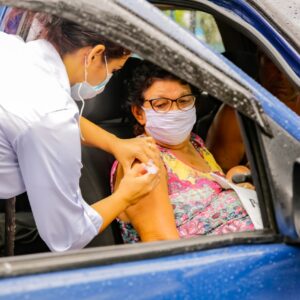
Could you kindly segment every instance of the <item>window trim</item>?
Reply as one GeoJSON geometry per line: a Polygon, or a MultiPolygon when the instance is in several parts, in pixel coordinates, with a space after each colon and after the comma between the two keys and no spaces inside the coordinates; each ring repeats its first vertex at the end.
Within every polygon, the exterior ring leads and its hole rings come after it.
{"type": "Polygon", "coordinates": [[[265,167],[265,155],[262,144],[259,138],[260,133],[260,128],[248,118],[236,111],[237,120],[240,126],[240,129],[243,141],[245,145],[245,151],[251,167],[251,173],[256,190],[260,207],[264,228],[271,228],[269,229],[279,234],[277,227],[272,199],[272,193],[270,187],[270,183],[268,180],[268,172],[265,167]]]}
{"type": "Polygon", "coordinates": [[[142,260],[172,256],[182,254],[193,253],[193,252],[226,247],[240,245],[251,245],[258,244],[281,243],[284,237],[274,234],[269,230],[260,230],[261,231],[235,233],[221,236],[202,236],[197,238],[172,241],[167,241],[148,243],[142,243],[91,248],[61,253],[45,253],[3,258],[0,258],[0,277],[4,278],[7,277],[37,274],[69,270],[81,268],[109,265],[117,263],[123,263],[142,260]]]}

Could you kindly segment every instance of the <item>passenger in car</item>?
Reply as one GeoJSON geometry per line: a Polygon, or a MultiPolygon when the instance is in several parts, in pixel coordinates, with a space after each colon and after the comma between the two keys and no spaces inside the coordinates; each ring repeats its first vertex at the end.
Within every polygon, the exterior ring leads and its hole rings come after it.
{"type": "MultiPolygon", "coordinates": [[[[234,232],[254,230],[254,225],[242,205],[236,193],[232,190],[225,190],[214,180],[213,175],[217,174],[224,177],[224,173],[204,144],[200,137],[191,132],[196,120],[196,112],[195,108],[196,98],[195,92],[190,85],[171,74],[148,62],[142,62],[133,72],[132,77],[128,83],[128,95],[125,105],[132,113],[135,124],[135,134],[140,135],[151,135],[155,140],[161,155],[163,175],[159,184],[154,190],[135,205],[125,210],[119,217],[122,235],[125,242],[151,241],[195,237],[201,235],[214,235],[234,232]]],[[[120,180],[125,176],[122,168],[116,161],[112,169],[112,190],[118,189],[120,180]]]]}
{"type": "MultiPolygon", "coordinates": [[[[223,104],[216,115],[207,135],[206,144],[224,171],[226,171],[238,164],[247,163],[247,159],[245,156],[245,150],[239,126],[236,117],[234,109],[223,104]]],[[[279,99],[297,114],[300,115],[300,91],[293,86],[283,72],[279,70],[275,64],[263,53],[259,51],[258,55],[259,69],[259,74],[258,79],[262,86],[279,99]]]]}

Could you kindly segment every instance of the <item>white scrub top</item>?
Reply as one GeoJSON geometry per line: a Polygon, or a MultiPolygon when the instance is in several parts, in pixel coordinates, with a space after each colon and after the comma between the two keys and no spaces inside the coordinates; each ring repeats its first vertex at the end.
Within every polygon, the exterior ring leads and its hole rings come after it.
{"type": "Polygon", "coordinates": [[[6,199],[27,191],[32,210],[40,235],[52,251],[63,251],[83,248],[98,233],[102,223],[100,215],[83,200],[79,186],[79,179],[81,175],[81,153],[80,134],[78,122],[78,109],[70,94],[70,85],[64,64],[55,48],[48,42],[44,40],[39,40],[26,43],[17,37],[0,32],[0,199],[6,199]]]}

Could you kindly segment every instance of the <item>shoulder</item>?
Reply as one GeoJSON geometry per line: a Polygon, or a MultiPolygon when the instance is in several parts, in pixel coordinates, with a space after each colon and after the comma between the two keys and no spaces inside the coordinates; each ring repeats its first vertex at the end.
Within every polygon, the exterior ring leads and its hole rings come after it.
{"type": "Polygon", "coordinates": [[[47,114],[54,111],[64,109],[72,106],[77,107],[70,95],[70,86],[65,67],[59,55],[51,44],[45,41],[41,40],[25,43],[15,38],[10,38],[4,35],[5,39],[14,40],[4,44],[14,45],[12,51],[3,60],[2,51],[0,49],[1,70],[0,74],[1,90],[2,96],[0,100],[0,104],[7,111],[21,118],[29,119],[34,116],[43,118],[47,114]]]}
{"type": "MultiPolygon", "coordinates": [[[[23,52],[22,46],[23,47],[25,46],[25,42],[24,41],[21,37],[15,35],[4,33],[6,32],[0,32],[0,46],[1,44],[0,51],[1,55],[6,52],[7,54],[12,56],[13,54],[14,53],[19,52],[23,52]]],[[[3,59],[7,59],[7,57],[3,57],[3,59]]]]}
{"type": "Polygon", "coordinates": [[[208,164],[213,172],[219,172],[222,174],[223,172],[221,168],[216,161],[214,157],[211,153],[205,146],[204,141],[196,134],[192,133],[191,137],[191,141],[197,151],[201,154],[204,159],[208,164]]]}
{"type": "Polygon", "coordinates": [[[36,66],[28,65],[30,66],[19,66],[23,69],[10,73],[8,77],[4,79],[1,89],[1,93],[5,96],[1,98],[0,103],[3,109],[9,114],[13,115],[18,118],[29,124],[43,119],[47,114],[62,110],[69,110],[73,112],[78,112],[78,108],[68,92],[61,87],[55,78],[46,74],[36,66]]]}
{"type": "Polygon", "coordinates": [[[205,148],[205,144],[204,142],[200,136],[192,132],[191,134],[191,138],[190,139],[192,143],[197,145],[197,146],[201,148],[205,148]]]}

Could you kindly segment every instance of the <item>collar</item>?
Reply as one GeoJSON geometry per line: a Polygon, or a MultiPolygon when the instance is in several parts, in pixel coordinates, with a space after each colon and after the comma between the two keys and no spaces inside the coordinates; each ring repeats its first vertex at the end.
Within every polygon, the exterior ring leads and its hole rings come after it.
{"type": "Polygon", "coordinates": [[[48,73],[52,74],[57,80],[63,89],[70,95],[70,84],[67,72],[64,64],[61,57],[55,47],[51,43],[46,40],[42,39],[38,39],[33,41],[27,42],[27,46],[32,55],[31,57],[34,57],[34,63],[38,64],[42,68],[48,73]]]}

